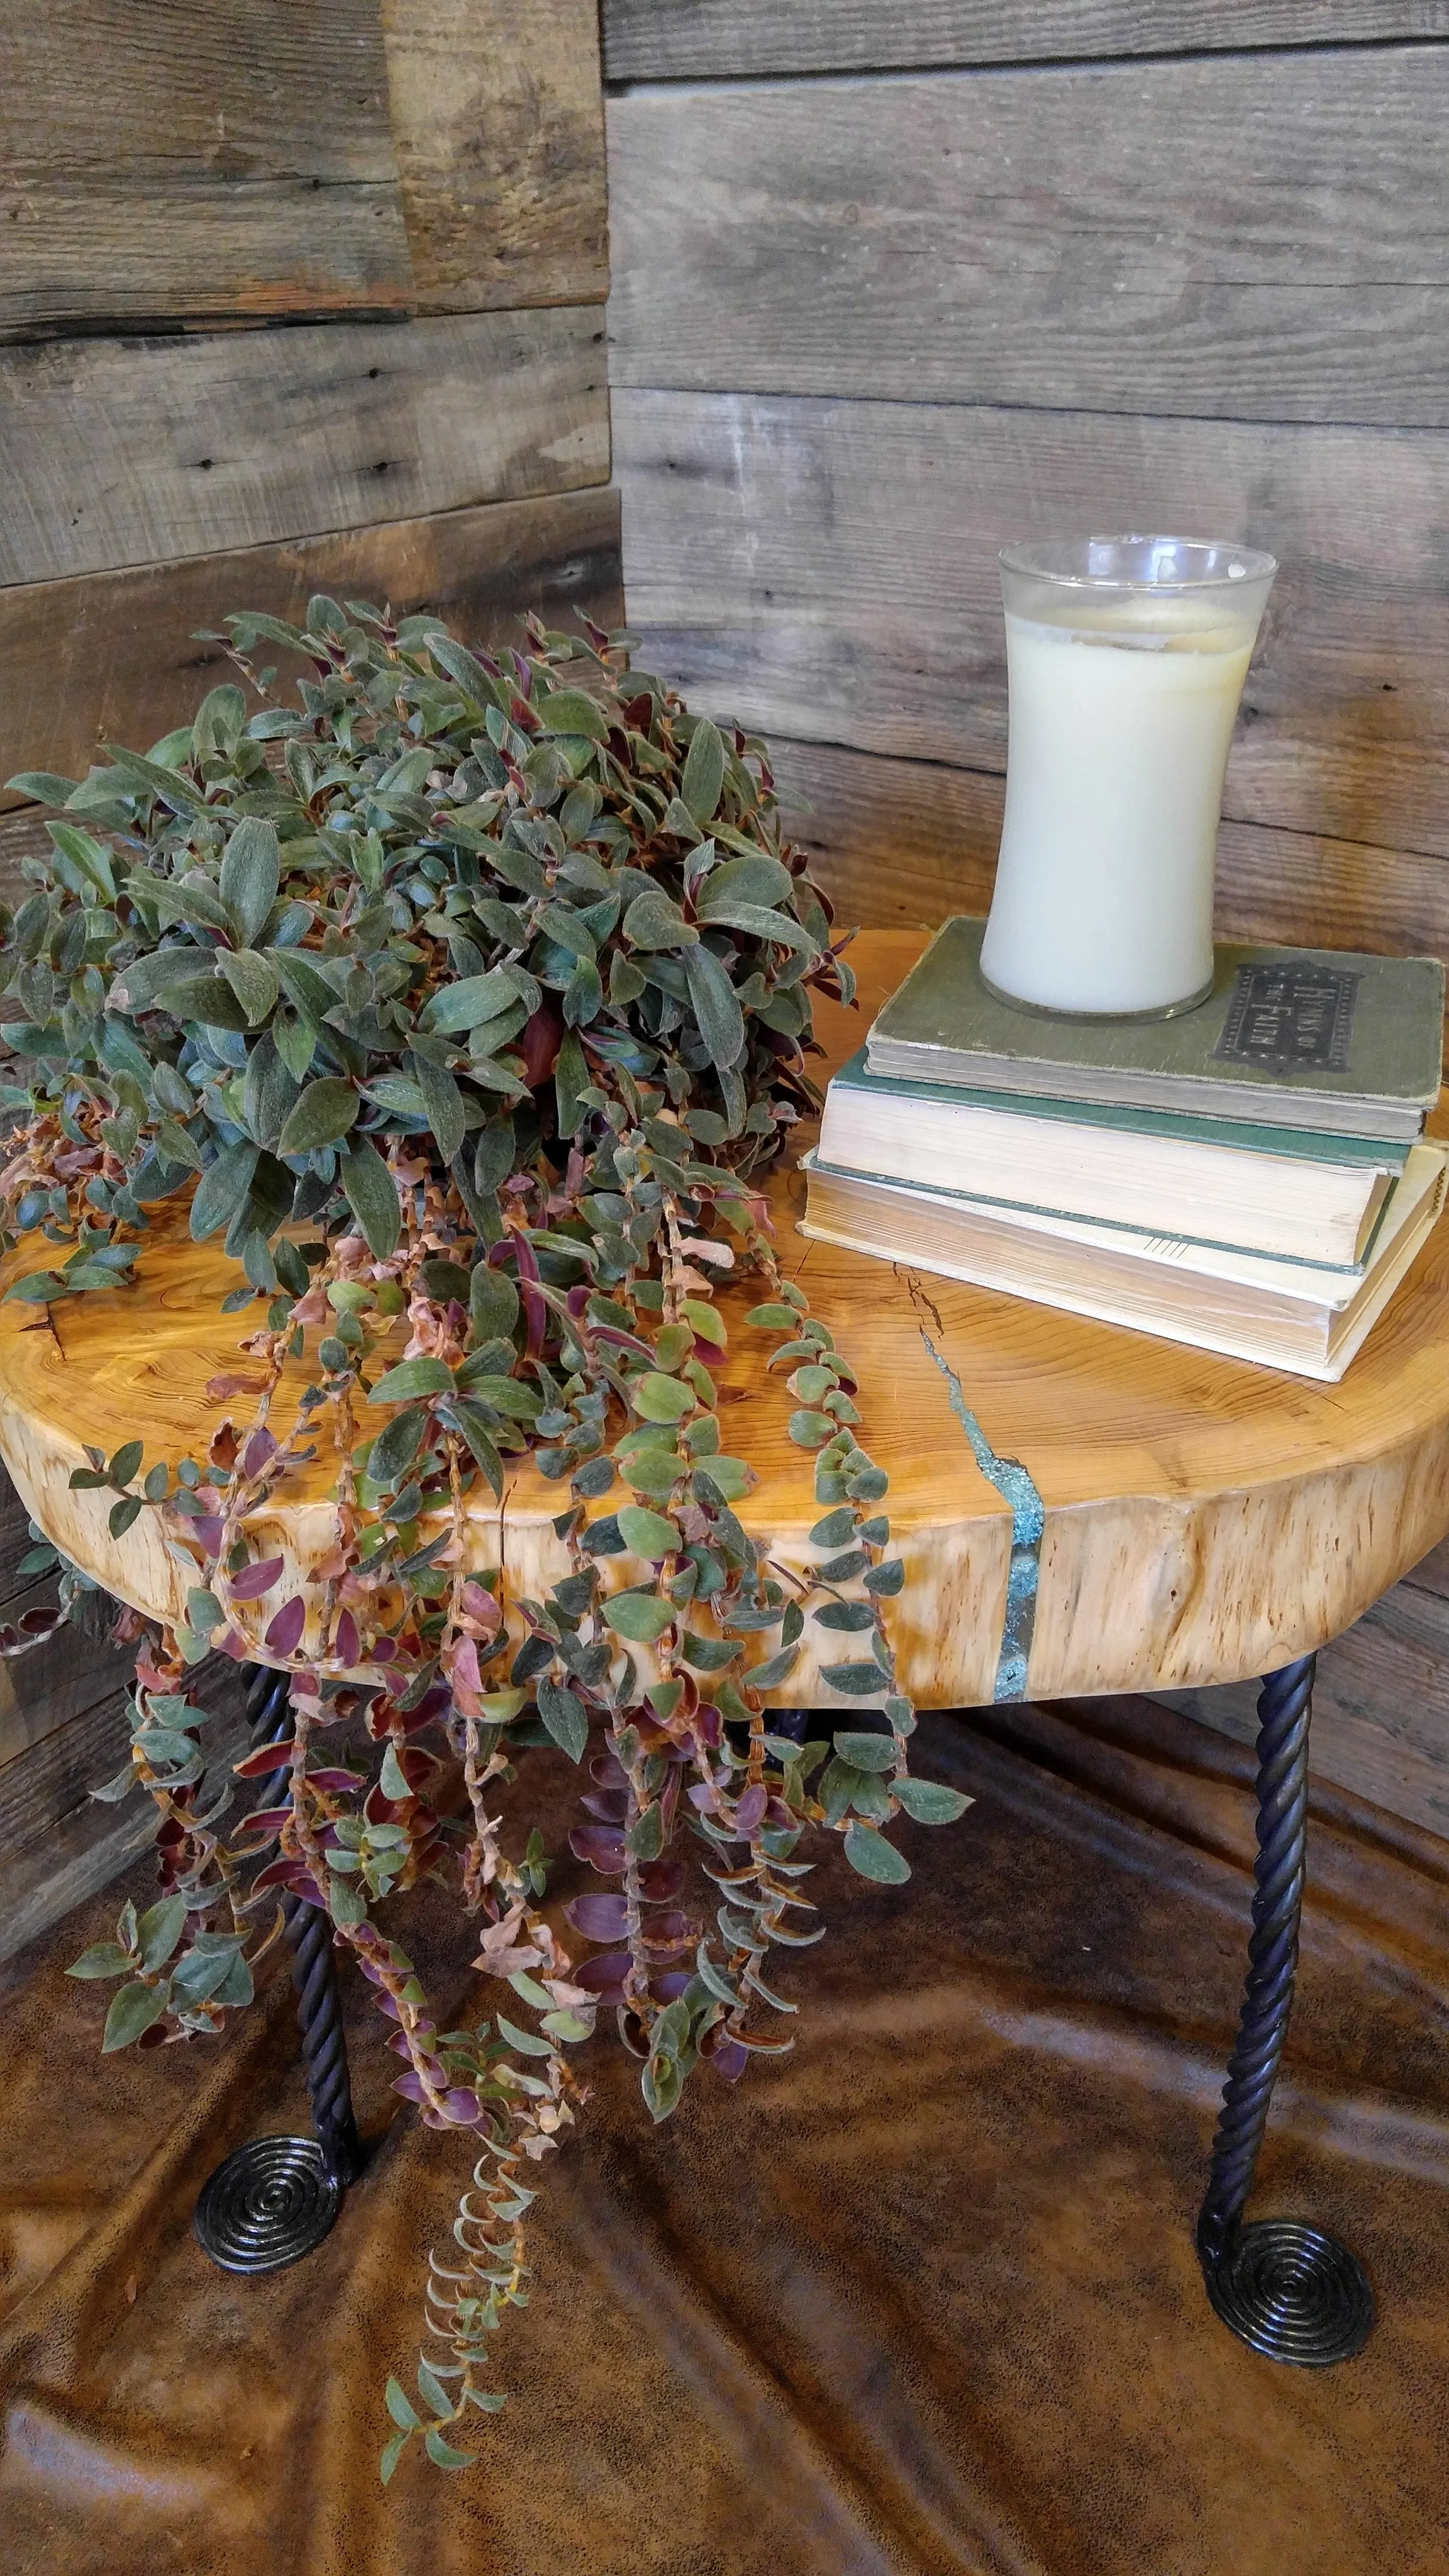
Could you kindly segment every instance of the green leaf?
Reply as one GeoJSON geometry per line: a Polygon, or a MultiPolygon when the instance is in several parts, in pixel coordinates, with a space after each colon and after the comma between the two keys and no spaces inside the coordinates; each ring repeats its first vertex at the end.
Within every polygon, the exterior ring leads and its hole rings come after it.
{"type": "Polygon", "coordinates": [[[629,1551],[650,1560],[658,1560],[679,1549],[682,1543],[679,1531],[671,1520],[647,1508],[633,1504],[620,1507],[617,1517],[620,1532],[629,1551]]]}
{"type": "Polygon", "coordinates": [[[838,1426],[828,1416],[810,1409],[798,1409],[789,1416],[788,1435],[792,1442],[808,1450],[818,1450],[833,1436],[838,1426]]]}
{"type": "Polygon", "coordinates": [[[609,1627],[631,1642],[650,1643],[656,1641],[673,1622],[674,1614],[672,1605],[651,1594],[629,1592],[607,1598],[601,1605],[602,1614],[609,1627]]]}
{"type": "Polygon", "coordinates": [[[444,1162],[452,1163],[460,1150],[467,1130],[467,1115],[463,1096],[452,1074],[411,1049],[407,1057],[408,1071],[421,1094],[431,1129],[444,1162]]]}
{"type": "Polygon", "coordinates": [[[862,1632],[875,1628],[875,1614],[870,1604],[865,1602],[846,1601],[827,1603],[812,1614],[817,1624],[829,1630],[855,1632],[862,1632]]]}
{"type": "Polygon", "coordinates": [[[394,2434],[383,2449],[380,2460],[380,2479],[384,2487],[388,2485],[410,2437],[408,2430],[404,2429],[394,2434]]]}
{"type": "Polygon", "coordinates": [[[108,1472],[111,1479],[117,1485],[124,1486],[130,1483],[140,1466],[144,1455],[144,1443],[140,1440],[132,1440],[120,1445],[110,1458],[108,1472]]]}
{"type": "Polygon", "coordinates": [[[420,1018],[419,1026],[430,1032],[443,1034],[471,1030],[499,1014],[517,998],[517,980],[509,969],[497,969],[443,985],[433,994],[420,1018]]]}
{"type": "Polygon", "coordinates": [[[857,1515],[852,1507],[846,1504],[828,1513],[809,1532],[810,1543],[818,1548],[833,1549],[840,1547],[855,1534],[857,1515]]]}
{"type": "Polygon", "coordinates": [[[340,1155],[340,1177],[347,1202],[375,1258],[383,1260],[395,1249],[401,1233],[401,1210],[396,1183],[383,1157],[366,1136],[359,1136],[340,1155]]]}
{"type": "Polygon", "coordinates": [[[228,1226],[246,1202],[259,1155],[259,1148],[248,1140],[242,1140],[224,1149],[204,1172],[193,1197],[190,1218],[190,1232],[193,1240],[202,1241],[228,1226]]]}
{"type": "Polygon", "coordinates": [[[522,1422],[531,1422],[537,1419],[542,1409],[542,1399],[536,1388],[514,1377],[484,1373],[468,1379],[469,1391],[481,1402],[507,1418],[522,1422]]]}
{"type": "Polygon", "coordinates": [[[479,1342],[511,1335],[519,1314],[519,1297],[514,1281],[507,1273],[480,1261],[472,1270],[470,1290],[470,1310],[473,1335],[479,1342]]]}
{"type": "Polygon", "coordinates": [[[743,1051],[745,1036],[742,1007],[723,965],[705,945],[701,944],[687,949],[683,961],[693,1009],[708,1055],[718,1069],[734,1066],[743,1051]]]}
{"type": "Polygon", "coordinates": [[[698,941],[699,932],[686,921],[678,905],[658,887],[651,887],[636,897],[625,912],[622,925],[624,936],[635,948],[647,951],[687,950],[698,941]]]}
{"type": "Polygon", "coordinates": [[[725,749],[719,730],[707,718],[696,722],[680,783],[682,801],[696,824],[703,828],[716,814],[722,792],[725,770],[725,749]]]}
{"type": "Polygon", "coordinates": [[[757,939],[782,945],[799,954],[818,957],[822,944],[800,925],[791,915],[740,902],[729,903],[719,902],[708,914],[710,923],[736,930],[757,939]]]}
{"type": "Polygon", "coordinates": [[[128,1974],[132,1965],[131,1955],[117,1942],[104,1942],[90,1947],[65,1970],[66,1975],[79,1979],[96,1979],[128,1974]]]}
{"type": "Polygon", "coordinates": [[[240,821],[231,834],[219,873],[219,894],[248,948],[252,946],[267,919],[278,892],[280,877],[279,839],[274,824],[254,816],[240,821]]]}
{"type": "Polygon", "coordinates": [[[123,747],[107,743],[100,745],[125,782],[124,794],[157,796],[174,812],[187,816],[204,810],[204,795],[171,770],[162,767],[123,747]]]}
{"type": "Polygon", "coordinates": [[[421,2429],[422,2420],[413,2407],[411,2402],[401,2385],[394,2376],[387,2380],[385,2396],[388,2410],[393,2420],[405,2433],[421,2429]]]}
{"type": "Polygon", "coordinates": [[[558,1128],[561,1136],[570,1137],[575,1134],[585,1114],[585,1106],[579,1096],[592,1079],[581,1043],[574,1029],[567,1029],[560,1044],[554,1073],[558,1128]]]}
{"type": "Polygon", "coordinates": [[[885,1772],[893,1769],[897,1756],[893,1736],[879,1733],[843,1731],[834,1736],[836,1755],[858,1769],[873,1772],[885,1772]]]}
{"type": "Polygon", "coordinates": [[[537,1704],[540,1718],[552,1739],[576,1764],[581,1758],[588,1741],[588,1715],[573,1691],[544,1675],[537,1684],[537,1704]]]}
{"type": "Polygon", "coordinates": [[[354,1083],[342,1077],[324,1077],[308,1083],[283,1126],[276,1148],[281,1157],[304,1155],[338,1142],[354,1125],[361,1105],[354,1083]]]}
{"type": "Polygon", "coordinates": [[[533,2033],[524,2031],[499,2014],[496,2018],[498,2031],[514,2049],[525,2055],[548,2057],[555,2053],[551,2042],[533,2033]]]}
{"type": "Polygon", "coordinates": [[[144,1506],[140,1496],[127,1496],[115,1503],[108,1516],[108,1526],[111,1536],[116,1538],[123,1537],[139,1516],[144,1506]]]}
{"type": "Polygon", "coordinates": [[[419,1356],[397,1364],[379,1379],[371,1391],[371,1401],[378,1403],[404,1403],[439,1394],[452,1394],[454,1387],[453,1374],[442,1360],[430,1356],[419,1356]]]}
{"type": "Polygon", "coordinates": [[[858,1697],[867,1696],[885,1687],[885,1677],[875,1661],[859,1661],[821,1667],[821,1676],[831,1687],[844,1694],[858,1697]]]}
{"type": "Polygon", "coordinates": [[[64,806],[75,791],[78,782],[54,773],[39,771],[22,771],[4,781],[5,788],[33,801],[56,806],[64,806]]]}
{"type": "Polygon", "coordinates": [[[695,1408],[696,1399],[693,1389],[679,1380],[652,1370],[630,1384],[630,1398],[635,1410],[645,1421],[663,1424],[679,1422],[695,1408]]]}
{"type": "Polygon", "coordinates": [[[845,1834],[845,1853],[848,1860],[860,1875],[877,1883],[900,1884],[911,1877],[910,1865],[876,1827],[853,1819],[845,1834]]]}
{"type": "Polygon", "coordinates": [[[425,2430],[424,2443],[429,2457],[437,2467],[456,2471],[471,2467],[475,2462],[477,2454],[458,2449],[447,2442],[434,2425],[425,2430]]]}
{"type": "Polygon", "coordinates": [[[218,968],[241,1002],[252,1027],[257,1027],[267,1019],[276,1006],[279,994],[278,972],[267,957],[252,949],[244,948],[232,952],[224,951],[218,953],[218,968]]]}
{"type": "Polygon", "coordinates": [[[598,703],[584,691],[573,689],[560,689],[537,702],[537,711],[546,731],[585,736],[595,741],[606,741],[609,728],[608,717],[598,703]]]}
{"type": "Polygon", "coordinates": [[[643,1810],[628,1829],[625,1838],[628,1850],[635,1857],[645,1861],[659,1857],[664,1847],[664,1821],[662,1805],[656,1800],[643,1810]]]}
{"type": "Polygon", "coordinates": [[[973,1801],[970,1797],[943,1784],[902,1776],[893,1783],[894,1791],[902,1806],[915,1820],[925,1824],[942,1825],[956,1821],[973,1801]]]}
{"type": "Polygon", "coordinates": [[[153,1973],[170,1958],[181,1937],[187,1918],[187,1903],[184,1896],[174,1895],[158,1902],[141,1914],[138,1921],[138,1937],[143,1968],[153,1973]]]}
{"type": "Polygon", "coordinates": [[[788,869],[778,860],[763,851],[729,859],[709,872],[696,898],[697,915],[704,920],[716,917],[722,907],[741,904],[772,910],[790,899],[794,882],[788,869]]]}
{"type": "Polygon", "coordinates": [[[164,1987],[155,1987],[133,1980],[123,1986],[113,1998],[107,2015],[102,2042],[102,2053],[112,2053],[133,2043],[162,2016],[166,2008],[166,1993],[164,1987]]]}
{"type": "Polygon", "coordinates": [[[395,1745],[390,1740],[387,1745],[379,1775],[379,1786],[384,1797],[392,1801],[409,1801],[413,1794],[399,1762],[395,1745]]]}
{"type": "Polygon", "coordinates": [[[436,2374],[425,2361],[420,2360],[417,2372],[417,2382],[420,2393],[426,2402],[440,2418],[451,2418],[453,2414],[453,2402],[436,2374]]]}

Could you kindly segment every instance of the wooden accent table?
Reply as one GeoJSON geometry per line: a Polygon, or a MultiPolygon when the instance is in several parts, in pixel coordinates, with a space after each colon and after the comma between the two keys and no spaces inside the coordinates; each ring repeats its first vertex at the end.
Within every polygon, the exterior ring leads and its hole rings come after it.
{"type": "MultiPolygon", "coordinates": [[[[920,1703],[949,1708],[1017,1698],[1179,1688],[1267,1675],[1259,1705],[1259,1854],[1248,1981],[1198,2237],[1210,2295],[1235,2332],[1281,2359],[1324,2363],[1359,2348],[1373,2317],[1368,2285],[1351,2254],[1306,2225],[1241,2223],[1291,2004],[1301,1902],[1313,1657],[1449,1531],[1449,1227],[1439,1227],[1341,1385],[1322,1386],[801,1240],[792,1231],[801,1182],[788,1172],[773,1185],[781,1250],[859,1376],[864,1439],[892,1479],[887,1506],[908,1574],[896,1624],[902,1677],[920,1703]]],[[[0,1304],[0,1453],[35,1518],[64,1552],[115,1594],[160,1619],[181,1614],[186,1579],[147,1513],[117,1542],[107,1532],[108,1497],[68,1489],[86,1441],[107,1451],[143,1434],[149,1460],[203,1454],[217,1417],[203,1390],[216,1373],[247,1374],[236,1345],[244,1324],[217,1311],[236,1268],[167,1220],[142,1251],[139,1287],[58,1306],[49,1326],[27,1306],[0,1304]]],[[[723,1408],[741,1408],[730,1446],[762,1470],[741,1515],[779,1558],[804,1565],[816,1505],[811,1462],[785,1436],[788,1401],[758,1367],[763,1344],[741,1323],[721,1376],[723,1408]]],[[[503,1511],[477,1509],[479,1563],[505,1563],[512,1587],[538,1596],[568,1568],[551,1526],[559,1491],[527,1466],[512,1478],[503,1511]]],[[[924,944],[924,932],[877,932],[857,942],[862,1012],[818,1009],[828,1067],[841,1063],[924,944]]],[[[256,1536],[286,1561],[277,1605],[328,1551],[327,1462],[258,1519],[256,1536]]],[[[827,1705],[816,1663],[803,1654],[787,1690],[792,1706],[827,1705]]]]}

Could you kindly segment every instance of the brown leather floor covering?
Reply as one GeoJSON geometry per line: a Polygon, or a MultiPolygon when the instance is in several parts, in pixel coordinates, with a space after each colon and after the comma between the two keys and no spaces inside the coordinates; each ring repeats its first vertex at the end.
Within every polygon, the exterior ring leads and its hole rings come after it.
{"type": "MultiPolygon", "coordinates": [[[[1449,1847],[1338,1795],[1316,1801],[1300,1994],[1254,2208],[1305,2213],[1348,2237],[1370,2269],[1382,2314],[1365,2354],[1328,2373],[1275,2367],[1237,2345],[1205,2306],[1190,2236],[1243,1966],[1251,1837],[1247,1756],[1142,1701],[924,1720],[925,1769],[977,1794],[960,1827],[909,1832],[913,1885],[870,1890],[835,1859],[820,1874],[833,1934],[786,1976],[811,1999],[795,2057],[730,2089],[703,2080],[673,2123],[653,2131],[621,2052],[597,2042],[586,2126],[546,2171],[533,2308],[499,2337],[499,2378],[514,2394],[466,2478],[408,2461],[386,2495],[376,2481],[382,2374],[409,2369],[423,2251],[450,2223],[459,2156],[396,2108],[363,2005],[353,2029],[359,2111],[381,2143],[328,2243],[302,2266],[258,2283],[210,2269],[189,2231],[198,2183],[246,2135],[300,2120],[289,1990],[281,1981],[223,2045],[98,2061],[99,1992],[60,1973],[118,1910],[114,1888],[17,1965],[0,2014],[0,2383],[7,2395],[0,2517],[3,2576],[697,2576],[1440,2576],[1449,2563],[1449,1847]]],[[[466,1953],[439,1915],[432,1967],[464,1993],[466,1953]]]]}

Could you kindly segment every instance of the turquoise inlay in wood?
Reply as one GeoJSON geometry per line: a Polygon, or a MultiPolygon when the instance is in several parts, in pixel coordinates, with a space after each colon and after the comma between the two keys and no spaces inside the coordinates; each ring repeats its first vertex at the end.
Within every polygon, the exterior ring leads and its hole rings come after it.
{"type": "Polygon", "coordinates": [[[939,1351],[923,1323],[918,1326],[927,1351],[947,1382],[952,1409],[963,1428],[980,1471],[1006,1499],[1012,1511],[1013,1533],[1004,1622],[993,1695],[996,1702],[1024,1699],[1038,1590],[1041,1544],[1045,1518],[1044,1504],[1027,1469],[1018,1461],[995,1454],[978,1419],[966,1402],[959,1377],[939,1351]]]}

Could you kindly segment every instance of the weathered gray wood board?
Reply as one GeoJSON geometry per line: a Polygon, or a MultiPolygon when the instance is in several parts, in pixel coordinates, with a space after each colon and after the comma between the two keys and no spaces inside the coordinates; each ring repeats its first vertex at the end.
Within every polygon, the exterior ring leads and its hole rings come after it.
{"type": "MultiPolygon", "coordinates": [[[[835,901],[839,923],[875,927],[935,924],[954,912],[984,912],[989,905],[1000,833],[1004,783],[999,776],[773,738],[770,755],[792,838],[810,854],[812,873],[835,901]]],[[[1227,822],[1220,831],[1215,922],[1220,938],[1292,941],[1394,954],[1438,954],[1449,964],[1449,861],[1252,824],[1227,822]]]]}
{"type": "Polygon", "coordinates": [[[375,0],[149,0],[145,8],[91,0],[3,0],[5,108],[0,157],[0,337],[119,321],[406,311],[414,291],[388,114],[386,64],[375,0]]]}
{"type": "MultiPolygon", "coordinates": [[[[1319,1657],[1311,1733],[1310,1766],[1322,1776],[1442,1835],[1449,1835],[1449,1571],[1442,1546],[1319,1657]]],[[[1168,1704],[1245,1743],[1256,1738],[1255,1690],[1247,1684],[1203,1691],[1159,1694],[1168,1704]]]]}
{"type": "Polygon", "coordinates": [[[75,339],[0,351],[0,583],[37,582],[90,571],[194,555],[606,482],[610,464],[603,319],[595,306],[556,310],[449,317],[402,324],[347,324],[137,340],[75,339]]]}
{"type": "Polygon", "coordinates": [[[0,590],[0,779],[23,767],[83,776],[101,737],[143,747],[182,720],[227,668],[218,645],[196,640],[197,629],[218,629],[226,612],[252,606],[294,620],[316,590],[391,602],[397,610],[434,609],[467,637],[518,639],[520,614],[536,605],[556,624],[581,609],[609,624],[621,618],[617,494],[597,488],[544,499],[456,511],[287,545],[249,548],[179,563],[0,590]]]}
{"type": "MultiPolygon", "coordinates": [[[[0,815],[0,901],[16,909],[30,888],[21,873],[21,863],[24,858],[49,846],[43,822],[34,808],[23,808],[0,815]]],[[[0,1568],[12,1561],[12,1551],[0,1544],[0,1568]]]]}
{"type": "Polygon", "coordinates": [[[711,707],[736,712],[763,730],[962,766],[1004,768],[1007,694],[996,552],[1004,542],[1094,527],[1185,526],[1265,544],[1283,564],[1246,691],[1225,797],[1227,815],[1370,845],[1449,855],[1449,617],[1445,616],[1441,532],[1449,522],[1449,435],[1426,433],[624,390],[614,394],[613,422],[631,623],[645,638],[644,657],[711,707]]]}
{"type": "Polygon", "coordinates": [[[395,139],[419,301],[423,311],[600,301],[608,291],[608,237],[596,0],[381,0],[395,139]]]}
{"type": "Polygon", "coordinates": [[[1020,71],[639,89],[609,101],[613,379],[621,385],[809,393],[1222,417],[1449,424],[1449,194],[1443,185],[1449,50],[1393,46],[1020,71]]]}
{"type": "Polygon", "coordinates": [[[603,0],[604,74],[611,81],[745,76],[1167,54],[1181,51],[1356,42],[1449,35],[1449,9],[1444,0],[914,0],[895,10],[875,0],[603,0]]]}

